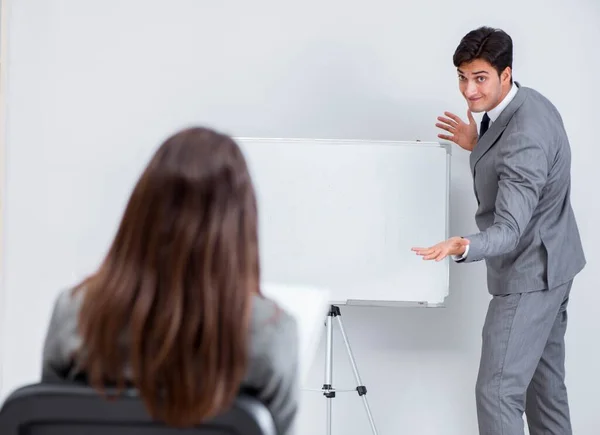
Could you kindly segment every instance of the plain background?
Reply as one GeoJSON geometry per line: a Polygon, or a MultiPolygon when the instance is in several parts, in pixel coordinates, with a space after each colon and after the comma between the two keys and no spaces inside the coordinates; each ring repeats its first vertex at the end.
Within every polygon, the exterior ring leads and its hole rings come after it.
{"type": "MultiPolygon", "coordinates": [[[[138,11],[135,19],[122,23],[132,28],[141,25],[161,27],[184,20],[186,26],[205,26],[210,37],[189,57],[205,63],[211,82],[197,84],[203,95],[197,102],[203,123],[224,129],[238,136],[319,137],[359,139],[436,140],[435,118],[447,109],[465,117],[466,106],[460,94],[451,55],[463,34],[477,26],[488,25],[504,28],[515,40],[514,79],[543,93],[560,109],[571,140],[573,155],[573,202],[589,264],[574,283],[569,314],[567,372],[574,428],[578,435],[595,435],[600,427],[597,393],[600,387],[596,371],[600,357],[598,307],[600,303],[600,260],[596,247],[600,242],[597,171],[600,154],[596,137],[600,30],[600,4],[596,0],[475,2],[471,0],[407,2],[377,0],[348,2],[339,0],[198,2],[194,1],[77,0],[77,12],[97,16],[97,38],[103,38],[103,14],[110,10],[138,11]]],[[[451,295],[446,309],[343,309],[343,317],[364,383],[380,434],[466,435],[477,434],[474,395],[482,325],[489,297],[485,285],[484,264],[451,265],[451,295]]],[[[2,281],[18,283],[25,290],[2,296],[12,309],[2,311],[2,393],[24,382],[37,380],[44,324],[57,291],[54,271],[45,269],[43,256],[53,254],[50,247],[29,253],[31,262],[20,270],[7,269],[7,253],[3,256],[2,281]],[[37,273],[48,278],[45,288],[29,288],[28,279],[37,273]]],[[[474,230],[475,203],[466,152],[455,149],[453,155],[451,234],[468,234],[474,230]]],[[[33,29],[40,26],[61,27],[55,20],[72,1],[20,0],[18,11],[31,15],[31,27],[15,35],[32,48],[44,44],[33,29]]],[[[343,393],[334,401],[334,434],[369,434],[366,416],[357,394],[343,393]]],[[[298,424],[300,434],[324,434],[325,399],[317,392],[304,392],[298,424]]],[[[337,334],[334,385],[340,388],[356,386],[337,334]]],[[[22,158],[27,149],[22,147],[8,155],[7,183],[24,183],[34,192],[44,180],[35,181],[35,167],[28,173],[10,172],[10,158],[22,158]]],[[[53,118],[17,102],[9,110],[31,111],[30,138],[35,138],[36,126],[53,118]]],[[[320,389],[323,379],[322,357],[317,357],[309,386],[320,389]]],[[[168,56],[168,47],[148,47],[141,40],[132,50],[133,62],[138,47],[156,51],[157,62],[168,56]]],[[[18,225],[27,225],[30,214],[23,214],[23,222],[12,222],[5,227],[4,244],[18,225]]],[[[151,106],[153,93],[160,93],[160,82],[139,101],[151,106]]],[[[29,98],[46,89],[47,83],[32,83],[29,98]]],[[[52,53],[45,53],[45,61],[30,68],[52,67],[52,53]]],[[[129,78],[127,72],[116,69],[106,79],[129,78]]],[[[37,206],[19,200],[24,212],[35,213],[37,206]]],[[[85,94],[56,96],[86,103],[85,94]]],[[[91,126],[105,128],[101,120],[89,120],[91,126]]],[[[94,54],[81,51],[82,63],[94,54]]],[[[151,125],[152,137],[162,126],[151,125]]]]}

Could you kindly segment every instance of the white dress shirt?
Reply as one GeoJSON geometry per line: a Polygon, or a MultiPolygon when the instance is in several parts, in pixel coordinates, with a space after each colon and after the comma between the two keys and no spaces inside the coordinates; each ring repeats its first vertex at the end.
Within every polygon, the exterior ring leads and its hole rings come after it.
{"type": "MultiPolygon", "coordinates": [[[[488,116],[490,120],[489,126],[491,126],[498,118],[502,112],[514,98],[518,91],[518,87],[514,81],[509,92],[499,104],[491,110],[487,112],[488,116]]],[[[467,245],[464,252],[462,256],[454,255],[452,257],[454,261],[461,261],[467,258],[469,250],[469,245],[467,245]]]]}

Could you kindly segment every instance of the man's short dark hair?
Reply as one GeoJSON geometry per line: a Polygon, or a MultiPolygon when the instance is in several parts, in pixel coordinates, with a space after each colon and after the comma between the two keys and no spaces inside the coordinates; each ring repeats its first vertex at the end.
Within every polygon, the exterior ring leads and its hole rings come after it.
{"type": "Polygon", "coordinates": [[[484,26],[471,31],[462,38],[453,56],[453,63],[457,68],[464,63],[468,63],[474,60],[479,59],[485,60],[493,66],[499,75],[509,66],[512,70],[513,54],[513,44],[510,36],[502,30],[484,26]]]}

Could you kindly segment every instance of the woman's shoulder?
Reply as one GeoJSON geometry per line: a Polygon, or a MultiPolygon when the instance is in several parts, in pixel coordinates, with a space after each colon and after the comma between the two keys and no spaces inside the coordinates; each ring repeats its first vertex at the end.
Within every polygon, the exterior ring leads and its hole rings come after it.
{"type": "Polygon", "coordinates": [[[261,329],[266,328],[270,328],[279,329],[287,325],[295,325],[295,318],[282,308],[273,300],[267,297],[260,295],[255,295],[252,300],[251,328],[261,329]]]}
{"type": "Polygon", "coordinates": [[[68,288],[60,291],[56,296],[52,312],[50,324],[50,332],[62,335],[73,335],[77,329],[77,325],[79,314],[83,300],[84,292],[84,288],[68,288]]]}
{"type": "Polygon", "coordinates": [[[54,305],[54,311],[59,313],[64,316],[66,316],[70,313],[77,313],[81,306],[83,299],[85,289],[81,287],[71,287],[62,290],[57,294],[54,305]]]}
{"type": "Polygon", "coordinates": [[[281,433],[288,433],[296,414],[298,399],[298,378],[297,374],[298,360],[298,341],[296,319],[274,301],[261,295],[255,295],[252,300],[253,304],[250,331],[250,341],[248,371],[244,382],[245,386],[256,392],[258,398],[266,404],[271,412],[281,433]]]}
{"type": "Polygon", "coordinates": [[[297,326],[295,318],[278,305],[275,301],[261,295],[255,295],[253,298],[252,312],[250,324],[250,342],[255,354],[257,352],[261,354],[265,352],[270,354],[279,347],[284,346],[288,347],[293,345],[297,340],[297,326]]]}
{"type": "Polygon", "coordinates": [[[45,339],[43,351],[43,362],[42,379],[46,381],[60,379],[66,377],[71,364],[73,353],[78,350],[81,344],[81,339],[78,333],[78,319],[82,298],[82,294],[78,291],[69,288],[59,292],[56,296],[50,320],[45,339]]]}

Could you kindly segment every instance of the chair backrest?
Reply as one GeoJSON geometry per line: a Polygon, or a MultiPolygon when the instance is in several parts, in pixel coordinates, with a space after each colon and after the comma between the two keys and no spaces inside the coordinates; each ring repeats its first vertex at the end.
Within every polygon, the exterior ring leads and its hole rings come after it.
{"type": "Polygon", "coordinates": [[[142,402],[133,390],[120,393],[118,398],[107,400],[90,387],[78,385],[48,384],[34,384],[17,389],[6,400],[0,411],[0,435],[7,435],[244,435],[278,435],[270,412],[261,402],[249,395],[241,394],[230,410],[195,428],[185,429],[175,429],[153,420],[147,412],[142,402]]]}

